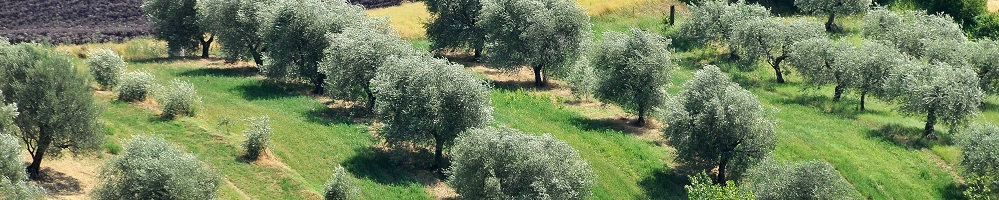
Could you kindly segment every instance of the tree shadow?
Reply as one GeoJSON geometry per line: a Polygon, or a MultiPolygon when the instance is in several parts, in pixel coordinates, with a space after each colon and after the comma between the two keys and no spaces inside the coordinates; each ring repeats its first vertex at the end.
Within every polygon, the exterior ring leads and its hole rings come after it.
{"type": "Polygon", "coordinates": [[[963,200],[968,199],[966,195],[962,194],[967,188],[967,186],[961,185],[957,183],[951,183],[944,187],[938,188],[944,199],[959,200],[963,200]]]}
{"type": "Polygon", "coordinates": [[[686,199],[686,192],[684,188],[685,185],[689,184],[689,179],[685,176],[665,168],[659,168],[652,172],[651,176],[645,178],[639,181],[639,185],[645,190],[647,197],[654,199],[686,199]]]}
{"type": "Polygon", "coordinates": [[[257,67],[249,66],[242,67],[222,68],[199,68],[191,70],[186,71],[179,74],[179,76],[199,76],[222,77],[249,77],[257,75],[259,71],[257,67]]]}
{"type": "Polygon", "coordinates": [[[365,121],[369,115],[365,107],[352,107],[348,108],[338,107],[331,108],[321,107],[317,107],[305,112],[302,114],[306,121],[327,126],[335,124],[346,124],[361,123],[365,121]]]}
{"type": "Polygon", "coordinates": [[[554,90],[557,86],[553,83],[549,82],[546,86],[540,88],[536,86],[534,80],[524,81],[526,80],[517,80],[495,81],[490,81],[492,84],[494,89],[501,89],[503,90],[514,91],[522,89],[526,90],[543,91],[547,91],[554,90]]]}
{"type": "MultiPolygon", "coordinates": [[[[133,59],[129,60],[129,62],[136,63],[160,63],[180,61],[199,60],[200,60],[204,59],[199,56],[183,56],[181,57],[161,57],[149,58],[133,59]]],[[[204,60],[216,61],[221,59],[215,58],[209,58],[204,60]]]]}
{"type": "Polygon", "coordinates": [[[832,98],[822,94],[814,93],[807,93],[796,95],[790,98],[783,98],[777,101],[779,103],[789,105],[800,105],[816,109],[824,113],[835,115],[849,119],[857,119],[858,116],[862,114],[869,114],[882,115],[887,114],[882,111],[872,110],[859,110],[859,101],[854,99],[849,99],[845,96],[839,101],[833,101],[832,98]]]}
{"type": "Polygon", "coordinates": [[[947,145],[951,143],[953,139],[948,135],[945,135],[938,132],[939,138],[935,139],[923,138],[924,130],[916,127],[911,127],[898,124],[887,124],[876,130],[871,130],[867,131],[868,137],[883,140],[881,141],[892,143],[901,147],[912,149],[921,149],[939,145],[947,145]]]}
{"type": "Polygon", "coordinates": [[[50,195],[68,195],[83,194],[83,190],[80,182],[78,179],[71,177],[64,173],[56,171],[48,167],[40,169],[40,179],[33,182],[45,189],[46,193],[50,195]]]}
{"type": "Polygon", "coordinates": [[[230,91],[240,94],[244,99],[252,101],[255,100],[264,100],[284,98],[299,96],[307,93],[307,92],[311,87],[308,85],[300,83],[281,83],[273,81],[268,81],[258,81],[252,84],[247,84],[238,86],[230,91]]]}
{"type": "Polygon", "coordinates": [[[349,158],[343,163],[343,167],[360,178],[371,180],[384,185],[396,185],[419,184],[424,184],[420,177],[421,170],[404,163],[400,163],[393,158],[393,152],[387,151],[381,148],[372,146],[368,146],[355,149],[355,156],[349,158]]]}

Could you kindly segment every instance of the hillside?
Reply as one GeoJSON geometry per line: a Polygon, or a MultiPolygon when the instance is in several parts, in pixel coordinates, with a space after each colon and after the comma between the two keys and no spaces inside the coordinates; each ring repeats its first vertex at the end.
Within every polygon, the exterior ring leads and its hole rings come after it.
{"type": "Polygon", "coordinates": [[[5,8],[0,10],[0,36],[7,37],[13,42],[29,41],[48,42],[59,44],[64,43],[73,43],[77,44],[116,41],[121,41],[150,34],[148,21],[141,11],[140,6],[143,0],[5,0],[1,3],[5,8]]]}

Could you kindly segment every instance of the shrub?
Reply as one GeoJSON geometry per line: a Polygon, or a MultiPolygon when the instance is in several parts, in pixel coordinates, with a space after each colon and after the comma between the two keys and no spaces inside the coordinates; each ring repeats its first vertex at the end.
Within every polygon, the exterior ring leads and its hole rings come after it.
{"type": "Polygon", "coordinates": [[[742,191],[730,180],[723,185],[718,185],[714,184],[709,176],[704,171],[689,177],[691,184],[684,186],[685,192],[686,190],[689,199],[694,200],[755,200],[755,197],[751,191],[742,191]]]}
{"type": "Polygon", "coordinates": [[[154,76],[148,72],[130,72],[123,75],[118,86],[117,91],[119,100],[127,102],[144,101],[148,96],[153,85],[154,76]]]}
{"type": "Polygon", "coordinates": [[[631,35],[612,31],[604,34],[605,42],[598,54],[595,65],[601,79],[596,91],[596,97],[611,102],[638,114],[635,124],[640,126],[645,124],[646,115],[652,110],[658,108],[664,100],[666,93],[665,89],[670,83],[670,72],[674,67],[671,56],[671,51],[668,47],[671,41],[657,34],[639,30],[633,28],[631,35]]]}
{"type": "Polygon", "coordinates": [[[963,169],[963,174],[969,181],[969,189],[964,193],[970,196],[989,197],[994,198],[999,196],[999,172],[999,127],[992,124],[975,124],[966,129],[962,137],[959,137],[958,144],[961,150],[961,161],[959,164],[963,169]]]}
{"type": "Polygon", "coordinates": [[[379,133],[391,145],[403,144],[434,145],[435,155],[434,163],[439,167],[442,163],[443,149],[451,144],[458,134],[472,128],[483,126],[492,121],[489,84],[466,71],[463,66],[427,56],[390,57],[379,69],[375,78],[371,81],[376,99],[375,110],[378,118],[385,124],[379,133]]]}
{"type": "Polygon", "coordinates": [[[170,82],[167,87],[159,86],[156,90],[156,97],[163,113],[163,117],[171,119],[181,115],[194,116],[196,111],[196,106],[202,100],[197,95],[194,85],[187,82],[176,79],[170,82]]]}
{"type": "Polygon", "coordinates": [[[256,160],[266,149],[271,140],[272,130],[270,126],[270,122],[268,117],[265,116],[261,117],[248,119],[250,122],[249,129],[245,130],[243,134],[247,139],[243,145],[246,150],[246,157],[251,160],[256,160]]]}
{"type": "Polygon", "coordinates": [[[95,50],[88,53],[86,63],[89,66],[92,73],[97,82],[105,89],[111,89],[117,86],[123,73],[124,73],[127,65],[123,58],[110,49],[98,49],[100,50],[95,50]]]}
{"type": "Polygon", "coordinates": [[[91,194],[94,199],[108,200],[113,199],[213,199],[217,197],[216,193],[221,180],[220,175],[208,168],[194,156],[186,153],[170,145],[162,137],[154,136],[136,136],[127,143],[126,148],[120,157],[113,158],[100,169],[99,177],[102,181],[91,194]]]}
{"type": "Polygon", "coordinates": [[[345,200],[358,199],[359,188],[356,187],[352,179],[350,174],[341,166],[337,166],[334,172],[333,176],[326,184],[325,189],[324,196],[326,200],[345,200]]]}
{"type": "Polygon", "coordinates": [[[489,127],[469,130],[457,138],[454,146],[450,151],[453,156],[452,167],[446,171],[449,178],[449,183],[462,198],[471,199],[584,199],[591,194],[590,188],[594,183],[593,173],[586,161],[582,159],[578,152],[566,143],[547,134],[540,136],[529,135],[513,129],[489,127]]]}
{"type": "Polygon", "coordinates": [[[859,193],[847,181],[831,164],[823,161],[811,161],[794,164],[779,163],[772,160],[768,160],[748,171],[745,180],[742,185],[745,190],[752,191],[756,198],[762,200],[801,199],[860,199],[859,193]]]}

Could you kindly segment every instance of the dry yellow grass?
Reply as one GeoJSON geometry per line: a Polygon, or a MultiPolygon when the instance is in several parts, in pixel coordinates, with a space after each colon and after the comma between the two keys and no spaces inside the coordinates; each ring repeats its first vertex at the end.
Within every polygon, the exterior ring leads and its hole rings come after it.
{"type": "MultiPolygon", "coordinates": [[[[410,39],[423,37],[425,33],[424,24],[430,19],[430,15],[427,11],[424,2],[407,2],[397,6],[367,10],[368,15],[374,17],[388,17],[390,23],[399,33],[402,37],[410,39]]],[[[662,0],[576,0],[578,5],[584,8],[590,16],[597,16],[632,6],[662,0]]]]}
{"type": "Polygon", "coordinates": [[[999,12],[999,0],[988,0],[987,5],[987,11],[992,12],[999,12]]]}

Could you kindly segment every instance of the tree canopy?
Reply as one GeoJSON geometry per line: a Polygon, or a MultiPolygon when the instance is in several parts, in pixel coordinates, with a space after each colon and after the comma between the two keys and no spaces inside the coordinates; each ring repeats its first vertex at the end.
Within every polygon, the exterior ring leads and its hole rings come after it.
{"type": "Polygon", "coordinates": [[[730,43],[738,47],[740,54],[746,59],[754,61],[763,57],[768,62],[775,71],[778,83],[784,83],[783,72],[781,67],[781,63],[788,58],[793,50],[792,46],[797,42],[824,35],[821,25],[800,19],[787,22],[781,19],[775,18],[755,18],[736,25],[730,40],[730,43]]]}
{"type": "Polygon", "coordinates": [[[170,56],[184,56],[188,50],[193,51],[198,48],[199,43],[203,45],[203,52],[202,57],[207,58],[207,53],[212,39],[208,38],[207,44],[205,44],[205,32],[198,22],[196,4],[197,0],[144,0],[141,8],[148,18],[154,35],[158,38],[167,42],[170,56]]]}
{"type": "Polygon", "coordinates": [[[738,176],[748,167],[769,155],[776,145],[776,137],[774,133],[776,122],[768,117],[769,111],[762,106],[756,96],[733,82],[716,67],[709,65],[696,72],[693,79],[684,84],[682,92],[668,103],[663,118],[669,126],[664,129],[666,142],[677,150],[676,162],[696,169],[707,170],[718,166],[718,175],[716,183],[724,184],[728,175],[738,176]]]}
{"type": "Polygon", "coordinates": [[[679,28],[685,36],[695,39],[699,42],[704,43],[711,41],[718,41],[723,42],[729,39],[734,27],[746,20],[761,17],[770,17],[770,13],[767,8],[756,4],[746,4],[742,2],[734,3],[730,3],[726,0],[707,0],[688,6],[689,18],[681,23],[679,28]]]}
{"type": "Polygon", "coordinates": [[[742,187],[747,190],[751,190],[758,200],[813,199],[861,199],[860,195],[840,173],[836,170],[834,166],[824,161],[809,161],[798,163],[782,163],[771,159],[761,163],[747,172],[746,179],[743,183],[742,187]]]}
{"type": "Polygon", "coordinates": [[[485,38],[486,32],[477,24],[482,8],[481,0],[425,0],[427,10],[432,14],[432,20],[426,24],[426,37],[431,43],[431,49],[437,52],[452,50],[473,49],[475,58],[479,58],[485,45],[485,38]]]}
{"type": "Polygon", "coordinates": [[[959,163],[968,181],[969,188],[964,194],[985,199],[999,197],[999,186],[995,182],[999,176],[999,128],[991,124],[975,124],[965,130],[963,136],[959,138],[958,145],[961,149],[961,162],[959,163]]]}
{"type": "Polygon", "coordinates": [[[325,56],[319,67],[319,72],[327,76],[325,81],[326,87],[336,88],[325,92],[331,97],[344,100],[367,100],[367,108],[373,108],[375,101],[371,88],[371,80],[375,77],[379,67],[390,57],[394,56],[399,57],[414,55],[415,51],[411,45],[400,38],[388,24],[379,22],[370,27],[346,27],[343,32],[329,35],[329,46],[325,51],[325,56]]]}
{"type": "Polygon", "coordinates": [[[883,7],[879,7],[872,10],[868,11],[863,20],[863,37],[870,39],[887,41],[903,52],[916,57],[923,57],[924,42],[931,41],[955,41],[962,42],[968,40],[960,26],[952,20],[950,16],[936,14],[932,15],[926,14],[921,11],[907,11],[895,12],[883,7]]]}
{"type": "Polygon", "coordinates": [[[908,57],[893,46],[887,45],[874,41],[864,39],[856,46],[843,53],[834,65],[834,68],[846,68],[850,70],[849,83],[849,87],[860,93],[860,110],[865,110],[866,98],[869,94],[882,92],[885,81],[896,67],[908,61],[908,57]]]}
{"type": "Polygon", "coordinates": [[[923,114],[927,115],[923,137],[935,135],[934,126],[938,120],[949,126],[952,134],[958,127],[967,123],[969,117],[978,113],[978,108],[983,101],[983,92],[978,86],[978,78],[974,71],[966,67],[956,66],[940,62],[930,64],[918,61],[904,63],[894,70],[886,80],[885,87],[884,99],[899,104],[899,111],[911,115],[923,114]]]}
{"type": "Polygon", "coordinates": [[[409,143],[420,145],[434,144],[435,149],[435,165],[441,167],[443,150],[446,146],[450,146],[454,139],[460,133],[472,128],[484,126],[492,120],[492,110],[488,83],[465,71],[461,65],[423,55],[415,56],[391,57],[379,68],[376,76],[371,82],[374,95],[376,99],[375,110],[378,118],[385,124],[378,133],[391,145],[405,144],[409,143]]]}
{"type": "Polygon", "coordinates": [[[221,181],[220,175],[207,167],[193,155],[184,152],[172,146],[164,139],[158,136],[135,136],[127,144],[121,156],[113,158],[102,166],[98,176],[103,182],[98,185],[91,194],[94,199],[105,200],[120,199],[217,199],[217,191],[221,181]]]}
{"type": "MultiPolygon", "coordinates": [[[[16,105],[3,105],[0,101],[0,132],[0,196],[13,199],[43,199],[44,193],[42,189],[28,182],[28,177],[25,168],[21,159],[21,148],[20,140],[12,134],[18,131],[16,126],[13,125],[13,119],[18,115],[16,105]]],[[[0,92],[0,100],[4,98],[0,92]]]]}
{"type": "Polygon", "coordinates": [[[205,30],[212,33],[216,36],[227,61],[232,62],[238,60],[247,60],[249,55],[258,66],[263,64],[262,52],[264,45],[263,40],[260,33],[263,28],[260,14],[266,9],[273,6],[275,0],[266,0],[262,1],[254,0],[198,0],[197,5],[197,18],[200,26],[205,30]]]}
{"type": "Polygon", "coordinates": [[[635,125],[643,125],[647,114],[653,109],[658,108],[664,100],[666,93],[665,89],[670,83],[670,71],[674,68],[669,47],[670,40],[657,34],[636,29],[632,29],[630,35],[613,31],[604,33],[604,43],[598,54],[595,64],[601,80],[597,87],[596,93],[597,97],[620,106],[639,115],[635,125]]]}
{"type": "Polygon", "coordinates": [[[585,54],[592,32],[589,18],[582,9],[571,0],[484,0],[477,25],[483,28],[486,34],[486,61],[493,66],[511,69],[518,69],[525,65],[533,68],[535,75],[535,84],[539,87],[546,86],[548,76],[564,77],[576,67],[575,62],[585,54]]]}
{"type": "Polygon", "coordinates": [[[447,172],[450,179],[448,183],[464,198],[471,199],[583,199],[591,195],[590,188],[594,183],[594,177],[589,165],[576,150],[566,143],[546,134],[541,136],[529,135],[513,129],[488,127],[470,130],[460,135],[455,141],[455,145],[450,151],[453,156],[452,166],[447,172]]]}
{"type": "Polygon", "coordinates": [[[856,65],[844,65],[839,63],[839,59],[848,59],[843,56],[853,48],[847,42],[835,41],[825,37],[817,37],[794,43],[789,59],[794,65],[796,72],[800,73],[808,84],[819,86],[829,84],[834,84],[835,86],[833,101],[839,101],[842,95],[854,78],[853,76],[856,65]]]}
{"type": "Polygon", "coordinates": [[[835,25],[834,20],[836,15],[846,15],[858,13],[868,10],[873,1],[870,0],[794,0],[794,5],[803,12],[829,15],[825,25],[827,31],[831,32],[838,31],[839,27],[835,25]]]}

